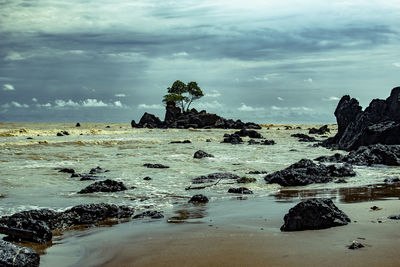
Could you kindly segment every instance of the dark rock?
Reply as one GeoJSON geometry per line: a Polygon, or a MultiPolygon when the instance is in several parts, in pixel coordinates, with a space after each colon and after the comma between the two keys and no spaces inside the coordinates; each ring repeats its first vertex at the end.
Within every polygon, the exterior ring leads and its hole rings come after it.
{"type": "Polygon", "coordinates": [[[284,126],[285,128],[285,130],[290,130],[294,128],[291,126],[284,126]]]}
{"type": "Polygon", "coordinates": [[[390,184],[395,183],[399,183],[400,181],[400,179],[398,178],[388,178],[384,180],[385,183],[389,183],[390,184]]]}
{"type": "Polygon", "coordinates": [[[105,128],[111,128],[108,124],[105,128]]]}
{"type": "Polygon", "coordinates": [[[25,138],[28,140],[32,140],[34,138],[30,137],[25,138]]]}
{"type": "Polygon", "coordinates": [[[376,206],[373,206],[369,208],[373,211],[377,211],[383,209],[376,206]]]}
{"type": "Polygon", "coordinates": [[[182,141],[171,141],[170,144],[184,144],[191,143],[191,141],[189,140],[184,140],[182,141]]]}
{"type": "Polygon", "coordinates": [[[58,136],[65,136],[60,132],[59,132],[55,135],[58,136]]]}
{"type": "Polygon", "coordinates": [[[330,182],[336,177],[347,177],[356,175],[351,166],[346,164],[341,166],[331,165],[327,166],[322,164],[317,165],[308,159],[303,159],[298,162],[290,166],[285,169],[268,175],[264,177],[265,181],[269,184],[276,183],[282,186],[299,186],[311,184],[316,183],[325,183],[330,182]]]}
{"type": "Polygon", "coordinates": [[[230,188],[228,191],[228,193],[243,194],[253,194],[253,192],[247,188],[243,187],[239,187],[241,188],[230,188]]]}
{"type": "Polygon", "coordinates": [[[129,189],[121,182],[116,181],[108,179],[107,180],[96,182],[90,185],[78,192],[78,194],[82,194],[98,192],[114,192],[123,191],[129,189]]]}
{"type": "Polygon", "coordinates": [[[347,181],[343,179],[339,179],[334,182],[335,183],[339,183],[337,184],[342,183],[347,183],[347,181]]]}
{"type": "Polygon", "coordinates": [[[69,132],[65,131],[60,132],[64,135],[70,135],[69,132]]]}
{"type": "Polygon", "coordinates": [[[316,160],[322,162],[332,162],[347,163],[355,165],[364,165],[369,166],[373,164],[380,164],[392,166],[400,166],[400,145],[387,145],[375,144],[367,147],[363,146],[354,151],[351,151],[348,155],[344,155],[336,153],[332,156],[325,156],[317,158],[316,160]]]}
{"type": "Polygon", "coordinates": [[[201,150],[199,150],[195,152],[194,157],[195,158],[199,159],[207,157],[214,157],[213,155],[205,152],[201,150]]]}
{"type": "Polygon", "coordinates": [[[385,100],[374,99],[363,112],[356,99],[352,99],[348,96],[343,96],[336,109],[335,114],[337,119],[338,127],[338,133],[333,137],[322,142],[323,146],[351,151],[357,149],[361,146],[367,146],[377,144],[392,145],[396,145],[400,144],[400,103],[399,99],[400,93],[400,86],[392,89],[390,96],[385,100]]]}
{"type": "Polygon", "coordinates": [[[144,212],[140,214],[134,216],[133,219],[137,219],[141,218],[148,217],[152,219],[159,219],[164,218],[164,216],[161,212],[155,211],[148,211],[144,212]]]}
{"type": "Polygon", "coordinates": [[[75,172],[75,170],[71,168],[63,168],[59,169],[59,172],[66,173],[74,174],[75,172]]]}
{"type": "Polygon", "coordinates": [[[136,127],[143,128],[162,128],[163,124],[159,118],[152,114],[145,112],[144,114],[137,125],[136,126],[136,127]]]}
{"type": "Polygon", "coordinates": [[[205,196],[201,194],[198,194],[191,197],[191,199],[187,202],[196,204],[199,203],[208,203],[209,201],[209,199],[205,196]]]}
{"type": "Polygon", "coordinates": [[[206,139],[206,142],[211,142],[211,139],[206,139]]]}
{"type": "Polygon", "coordinates": [[[100,178],[101,177],[91,174],[83,173],[81,174],[77,173],[73,173],[71,176],[71,178],[80,178],[80,182],[81,181],[96,180],[100,178]]]}
{"type": "Polygon", "coordinates": [[[146,177],[142,179],[148,181],[152,180],[152,178],[147,176],[148,177],[146,177]]]}
{"type": "Polygon", "coordinates": [[[229,137],[224,138],[223,143],[239,144],[243,143],[243,141],[240,136],[236,134],[232,134],[232,135],[227,136],[229,137]]]}
{"type": "Polygon", "coordinates": [[[248,145],[258,145],[261,143],[254,140],[255,139],[250,139],[248,142],[248,145]]]}
{"type": "Polygon", "coordinates": [[[266,174],[269,172],[265,171],[251,171],[247,174],[266,174]]]}
{"type": "Polygon", "coordinates": [[[75,127],[81,127],[81,125],[78,121],[78,123],[76,123],[75,127]]]}
{"type": "Polygon", "coordinates": [[[353,241],[351,245],[348,246],[348,249],[352,249],[353,250],[359,249],[364,247],[364,245],[356,241],[353,241]]]}
{"type": "Polygon", "coordinates": [[[167,102],[165,118],[164,121],[167,123],[171,123],[177,120],[177,119],[181,113],[181,108],[177,107],[176,106],[175,102],[171,101],[167,102]]]}
{"type": "Polygon", "coordinates": [[[330,132],[330,128],[329,130],[328,125],[325,125],[317,129],[316,128],[312,128],[309,130],[309,134],[314,134],[323,135],[330,132]]]}
{"type": "Polygon", "coordinates": [[[134,128],[139,128],[139,125],[134,121],[136,120],[132,120],[131,123],[131,127],[134,128]]]}
{"type": "Polygon", "coordinates": [[[265,141],[261,142],[261,145],[275,145],[276,144],[274,140],[263,140],[265,141]]]}
{"type": "Polygon", "coordinates": [[[159,164],[155,164],[147,163],[142,165],[145,167],[150,168],[170,168],[170,167],[165,165],[159,164]]]}
{"type": "Polygon", "coordinates": [[[238,179],[237,178],[237,183],[251,183],[256,182],[256,179],[251,177],[242,177],[238,179]]]}
{"type": "Polygon", "coordinates": [[[400,215],[392,215],[388,216],[388,219],[396,220],[400,220],[400,215]]]}
{"type": "Polygon", "coordinates": [[[95,167],[97,168],[92,168],[89,173],[90,174],[97,174],[102,173],[109,172],[109,170],[105,170],[103,169],[99,166],[95,167]]]}
{"type": "Polygon", "coordinates": [[[239,131],[237,131],[233,134],[236,134],[240,136],[241,137],[245,137],[247,136],[251,138],[263,138],[261,134],[254,130],[250,130],[242,129],[239,131]]]}
{"type": "Polygon", "coordinates": [[[0,233],[8,236],[5,238],[9,241],[14,241],[18,242],[25,241],[29,241],[39,243],[45,243],[52,239],[52,234],[51,230],[47,224],[42,221],[29,218],[25,218],[9,216],[5,216],[0,219],[0,233]]]}
{"type": "Polygon", "coordinates": [[[237,179],[240,177],[236,175],[231,173],[213,173],[206,176],[200,176],[193,179],[192,178],[192,183],[196,184],[203,183],[214,182],[221,179],[237,179]]]}
{"type": "Polygon", "coordinates": [[[31,248],[21,247],[5,241],[0,240],[0,266],[11,267],[19,266],[22,267],[35,267],[39,266],[40,262],[40,257],[38,253],[31,248]]]}
{"type": "Polygon", "coordinates": [[[289,211],[284,217],[284,224],[281,228],[281,231],[293,231],[308,230],[323,229],[338,226],[347,225],[350,221],[347,215],[337,208],[330,199],[316,199],[314,198],[301,202],[289,210],[289,211]]]}
{"type": "Polygon", "coordinates": [[[299,138],[299,142],[316,142],[317,140],[313,137],[311,137],[305,134],[298,133],[296,134],[292,134],[291,137],[294,137],[299,138]]]}

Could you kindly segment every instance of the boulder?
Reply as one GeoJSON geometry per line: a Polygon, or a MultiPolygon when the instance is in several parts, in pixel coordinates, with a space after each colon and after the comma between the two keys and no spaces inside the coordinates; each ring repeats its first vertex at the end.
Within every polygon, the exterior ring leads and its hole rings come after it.
{"type": "Polygon", "coordinates": [[[214,157],[213,155],[205,152],[201,150],[199,150],[195,152],[194,157],[195,158],[199,159],[207,157],[214,157]]]}
{"type": "Polygon", "coordinates": [[[239,135],[235,134],[230,134],[232,135],[228,135],[228,137],[225,137],[222,143],[239,144],[243,143],[243,141],[239,135]]]}
{"type": "Polygon", "coordinates": [[[294,137],[299,138],[299,142],[316,142],[317,140],[313,137],[311,137],[305,134],[298,133],[296,134],[292,134],[291,137],[294,137]]]}
{"type": "Polygon", "coordinates": [[[351,166],[351,165],[346,164],[338,166],[332,165],[327,166],[322,164],[316,164],[312,161],[308,159],[303,159],[298,162],[290,166],[283,170],[275,172],[264,177],[267,184],[272,184],[276,183],[282,186],[301,186],[316,183],[327,183],[332,181],[336,177],[348,177],[356,175],[351,166]]]}
{"type": "Polygon", "coordinates": [[[75,172],[75,170],[71,168],[63,168],[59,169],[59,172],[66,173],[74,174],[75,172]]]}
{"type": "Polygon", "coordinates": [[[318,199],[314,198],[299,203],[295,206],[289,210],[289,211],[284,217],[284,225],[280,228],[282,232],[283,231],[295,231],[308,230],[323,229],[338,226],[347,225],[351,221],[345,213],[336,207],[330,199],[318,199]]]}
{"type": "Polygon", "coordinates": [[[196,184],[205,183],[214,182],[221,179],[237,179],[240,177],[236,175],[231,173],[213,173],[206,176],[200,176],[193,179],[192,178],[192,183],[196,184]]]}
{"type": "Polygon", "coordinates": [[[38,253],[31,248],[21,247],[5,241],[0,240],[0,266],[10,267],[14,266],[25,267],[36,267],[40,265],[40,257],[38,253]]]}
{"type": "Polygon", "coordinates": [[[46,223],[42,221],[29,218],[22,218],[10,216],[11,217],[5,216],[0,219],[0,233],[7,235],[6,239],[9,241],[21,242],[22,241],[27,241],[39,243],[45,243],[52,240],[52,233],[49,227],[46,223]]]}
{"type": "Polygon", "coordinates": [[[141,119],[140,120],[137,126],[141,128],[160,128],[164,125],[163,124],[159,118],[152,114],[145,112],[141,119]]]}
{"type": "Polygon", "coordinates": [[[228,193],[243,194],[253,194],[253,192],[247,188],[243,187],[238,187],[240,188],[232,188],[228,189],[228,193]]]}
{"type": "Polygon", "coordinates": [[[84,194],[98,192],[114,192],[123,191],[128,189],[122,182],[114,181],[116,180],[107,179],[107,180],[96,182],[90,185],[78,192],[78,194],[84,194]]]}
{"type": "Polygon", "coordinates": [[[261,142],[261,145],[274,145],[277,143],[273,140],[265,140],[261,142]]]}
{"type": "Polygon", "coordinates": [[[240,131],[237,131],[233,134],[236,134],[240,136],[241,137],[259,138],[263,138],[261,134],[254,130],[241,129],[240,131]]]}
{"type": "Polygon", "coordinates": [[[209,201],[209,199],[205,196],[201,194],[197,194],[197,195],[192,196],[190,200],[189,199],[188,203],[198,204],[203,203],[208,203],[209,201]]]}
{"type": "Polygon", "coordinates": [[[76,123],[75,127],[81,127],[81,125],[78,121],[78,123],[76,123]]]}
{"type": "Polygon", "coordinates": [[[325,125],[317,129],[316,128],[312,128],[309,130],[309,134],[314,134],[323,135],[330,132],[330,128],[329,130],[328,125],[325,125]]]}
{"type": "Polygon", "coordinates": [[[144,212],[134,216],[133,219],[136,219],[148,217],[152,219],[159,219],[164,218],[164,216],[161,212],[155,211],[148,211],[144,212]]]}
{"type": "Polygon", "coordinates": [[[165,165],[159,164],[155,164],[147,163],[142,165],[145,167],[150,168],[170,168],[170,167],[165,165]]]}

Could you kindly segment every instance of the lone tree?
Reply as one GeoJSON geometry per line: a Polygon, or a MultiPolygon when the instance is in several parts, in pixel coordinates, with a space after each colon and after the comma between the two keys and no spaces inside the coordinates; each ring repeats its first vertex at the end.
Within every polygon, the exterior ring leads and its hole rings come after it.
{"type": "Polygon", "coordinates": [[[188,111],[190,106],[192,102],[200,98],[204,95],[202,91],[196,82],[192,81],[186,84],[179,80],[178,80],[173,83],[172,87],[167,87],[168,94],[164,95],[163,102],[167,103],[171,101],[179,104],[183,112],[188,111]]]}

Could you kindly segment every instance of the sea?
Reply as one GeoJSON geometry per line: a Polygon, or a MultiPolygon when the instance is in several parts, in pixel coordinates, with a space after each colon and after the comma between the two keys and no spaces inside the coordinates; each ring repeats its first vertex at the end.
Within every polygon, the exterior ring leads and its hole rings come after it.
{"type": "MultiPolygon", "coordinates": [[[[0,216],[9,215],[26,210],[47,208],[62,211],[79,204],[103,202],[134,207],[136,213],[149,210],[161,211],[166,218],[157,223],[165,228],[170,222],[195,223],[203,223],[211,215],[226,214],[232,204],[241,201],[255,201],[254,210],[241,211],[256,216],[258,208],[266,203],[281,203],[286,210],[302,199],[312,197],[328,197],[337,202],[346,203],[359,202],[380,199],[399,199],[400,189],[394,186],[385,185],[383,181],[387,178],[400,177],[400,167],[376,166],[354,166],[356,177],[345,178],[347,183],[314,184],[306,186],[285,188],[275,184],[266,184],[263,178],[266,174],[249,174],[252,170],[271,173],[285,168],[303,158],[312,159],[323,156],[347,152],[331,150],[308,143],[300,142],[290,135],[297,133],[308,134],[308,129],[323,125],[305,124],[264,124],[262,129],[257,131],[266,139],[275,141],[276,145],[247,145],[249,138],[244,137],[244,143],[236,145],[222,142],[226,133],[230,134],[236,131],[232,129],[143,129],[131,128],[130,124],[82,123],[80,127],[76,127],[75,123],[0,123],[0,216]],[[100,179],[111,179],[123,182],[130,190],[113,193],[78,194],[78,192],[95,181],[81,181],[67,173],[58,172],[59,168],[72,168],[79,173],[86,173],[98,166],[109,171],[99,174],[100,179]],[[231,180],[221,180],[218,184],[198,190],[186,190],[192,183],[192,178],[217,172],[224,173],[229,172],[239,176],[256,178],[256,183],[238,184],[231,180]],[[202,194],[208,197],[211,203],[219,203],[217,208],[213,209],[211,204],[193,213],[187,205],[188,200],[195,194],[202,194]],[[228,192],[228,188],[244,186],[253,191],[252,195],[239,196],[228,192]],[[202,150],[215,156],[211,158],[194,159],[193,155],[197,150],[202,150]],[[166,165],[170,168],[158,169],[143,167],[147,163],[166,165]],[[189,139],[191,143],[170,143],[189,139]],[[69,135],[57,136],[59,132],[68,132],[69,135]],[[148,176],[152,180],[144,180],[148,176]]],[[[55,257],[56,261],[68,256],[71,262],[67,266],[80,259],[79,248],[64,250],[62,256],[55,257]]],[[[75,239],[83,233],[71,233],[54,239],[53,245],[66,241],[62,239],[75,239]]],[[[337,129],[336,124],[328,124],[331,132],[324,136],[315,136],[319,141],[336,134],[337,129]]],[[[127,222],[125,224],[144,224],[137,228],[145,232],[148,222],[127,222]]],[[[41,254],[51,256],[51,246],[40,249],[41,254]]],[[[236,208],[231,214],[239,213],[236,208]]],[[[51,266],[51,259],[47,264],[51,266]]],[[[120,236],[124,235],[121,229],[120,236]]]]}

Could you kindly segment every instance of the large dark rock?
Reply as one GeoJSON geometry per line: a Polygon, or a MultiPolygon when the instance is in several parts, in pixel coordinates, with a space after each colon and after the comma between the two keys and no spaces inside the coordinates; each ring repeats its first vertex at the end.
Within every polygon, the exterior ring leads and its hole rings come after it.
{"type": "Polygon", "coordinates": [[[292,134],[291,137],[294,137],[299,138],[299,142],[316,142],[317,140],[313,137],[309,136],[305,134],[299,133],[295,134],[292,134]]]}
{"type": "Polygon", "coordinates": [[[240,176],[230,173],[213,173],[206,176],[200,176],[193,179],[192,178],[192,183],[197,184],[203,183],[214,182],[221,179],[238,179],[239,177],[240,176]]]}
{"type": "Polygon", "coordinates": [[[129,189],[121,182],[116,181],[109,179],[106,180],[97,182],[96,182],[90,185],[78,192],[78,194],[82,194],[98,192],[114,192],[123,191],[129,189]]]}
{"type": "Polygon", "coordinates": [[[254,130],[241,129],[240,131],[237,131],[233,134],[236,134],[240,136],[241,137],[259,138],[263,138],[263,136],[261,134],[254,130]]]}
{"type": "Polygon", "coordinates": [[[160,219],[164,218],[164,216],[161,212],[155,211],[146,211],[144,212],[134,216],[133,219],[145,218],[146,217],[153,219],[160,219]]]}
{"type": "Polygon", "coordinates": [[[284,225],[280,228],[282,232],[283,231],[293,231],[308,230],[323,229],[338,226],[347,225],[351,221],[345,213],[336,207],[330,199],[316,199],[314,198],[301,202],[289,210],[289,211],[284,217],[284,225]]]}
{"type": "Polygon", "coordinates": [[[40,257],[38,253],[31,248],[21,247],[5,241],[0,240],[0,266],[9,267],[34,267],[39,266],[40,262],[40,257]]]}
{"type": "Polygon", "coordinates": [[[167,123],[172,123],[177,120],[178,117],[181,113],[181,108],[177,107],[176,106],[175,102],[171,101],[170,101],[168,102],[167,102],[165,118],[164,117],[164,122],[167,123]]]}
{"type": "Polygon", "coordinates": [[[347,155],[337,153],[331,156],[325,156],[317,158],[316,160],[322,162],[329,162],[348,163],[354,165],[364,165],[369,166],[375,164],[380,164],[392,166],[400,166],[400,145],[387,145],[375,144],[377,145],[366,146],[368,147],[363,146],[354,151],[352,151],[347,155]]]}
{"type": "Polygon", "coordinates": [[[317,129],[316,128],[312,128],[309,130],[309,134],[314,134],[323,135],[330,132],[330,128],[329,130],[328,125],[325,125],[317,129]]]}
{"type": "Polygon", "coordinates": [[[199,150],[195,152],[194,157],[195,158],[199,159],[207,157],[214,157],[213,155],[205,152],[201,150],[199,150]]]}
{"type": "Polygon", "coordinates": [[[348,96],[343,96],[336,109],[335,114],[337,119],[338,127],[338,132],[335,137],[325,140],[321,145],[328,147],[346,150],[348,151],[355,150],[361,146],[366,146],[376,144],[384,144],[389,145],[400,144],[400,86],[392,89],[391,94],[386,100],[374,99],[363,112],[356,99],[352,99],[348,96]]]}
{"type": "Polygon", "coordinates": [[[243,141],[241,137],[239,135],[235,134],[231,134],[224,138],[223,143],[238,144],[244,143],[243,142],[243,141]]]}
{"type": "Polygon", "coordinates": [[[303,159],[298,162],[290,166],[285,169],[265,176],[264,179],[268,184],[272,184],[276,183],[282,186],[301,186],[316,183],[324,183],[331,182],[336,177],[347,177],[356,175],[351,166],[346,164],[340,166],[332,165],[327,166],[322,164],[316,164],[312,161],[308,159],[303,159]]]}
{"type": "Polygon", "coordinates": [[[201,194],[197,194],[197,195],[192,196],[190,200],[187,202],[189,203],[197,204],[204,203],[202,204],[207,203],[209,202],[209,199],[205,196],[201,194]]]}
{"type": "Polygon", "coordinates": [[[253,194],[253,192],[247,188],[243,187],[238,187],[240,188],[232,188],[228,189],[228,193],[243,194],[253,194]]]}
{"type": "Polygon", "coordinates": [[[162,128],[163,124],[159,118],[152,114],[145,112],[144,114],[137,125],[135,127],[132,123],[132,127],[145,128],[162,128]]]}
{"type": "Polygon", "coordinates": [[[7,241],[14,241],[18,242],[23,241],[27,241],[39,243],[46,243],[52,239],[52,233],[50,228],[45,222],[38,220],[27,218],[16,218],[11,216],[9,217],[2,217],[0,220],[0,233],[7,235],[7,241]]]}

